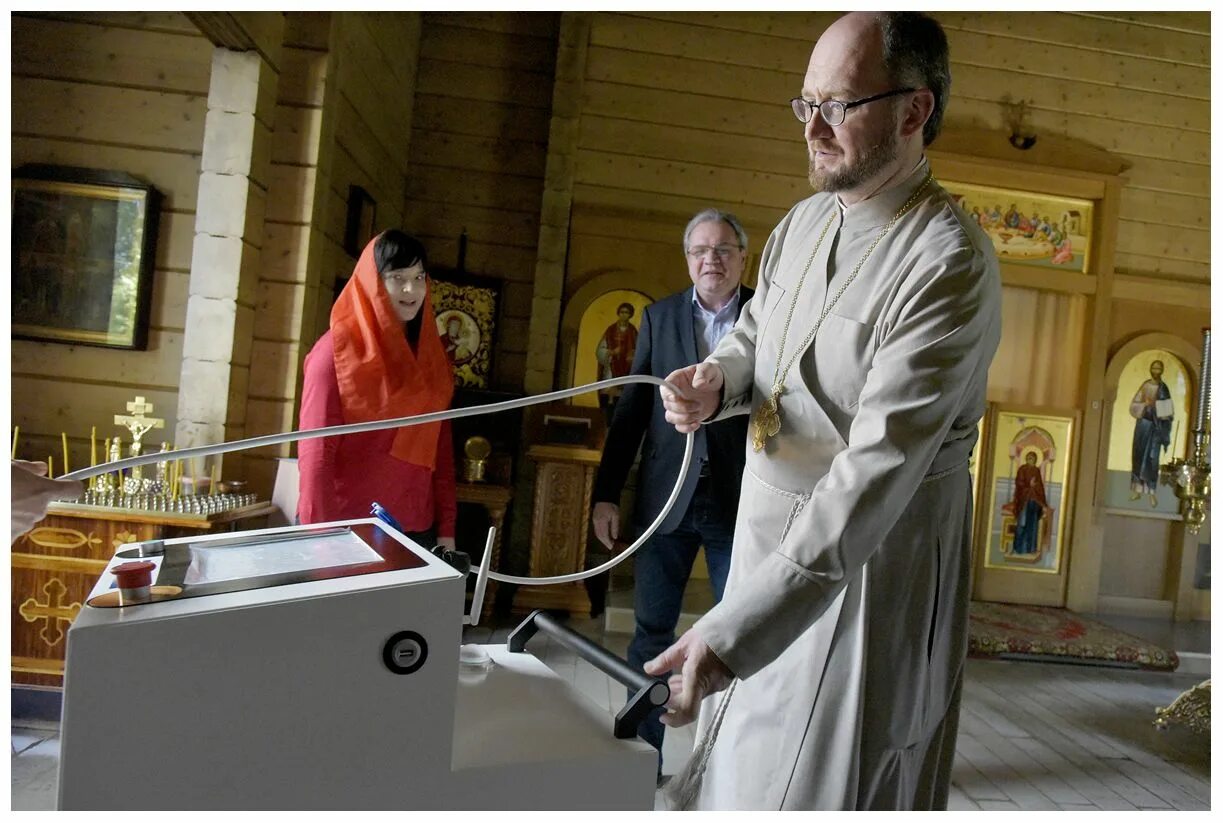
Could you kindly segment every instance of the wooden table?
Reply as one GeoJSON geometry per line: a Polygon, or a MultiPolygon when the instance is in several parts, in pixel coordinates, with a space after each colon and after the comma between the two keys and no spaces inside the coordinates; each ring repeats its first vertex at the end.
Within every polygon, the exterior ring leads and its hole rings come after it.
{"type": "Polygon", "coordinates": [[[52,503],[46,518],[12,544],[11,552],[12,590],[11,612],[12,634],[11,659],[13,684],[62,686],[67,630],[119,544],[264,527],[268,515],[278,510],[271,503],[261,502],[245,507],[210,515],[129,510],[72,503],[52,503]]]}

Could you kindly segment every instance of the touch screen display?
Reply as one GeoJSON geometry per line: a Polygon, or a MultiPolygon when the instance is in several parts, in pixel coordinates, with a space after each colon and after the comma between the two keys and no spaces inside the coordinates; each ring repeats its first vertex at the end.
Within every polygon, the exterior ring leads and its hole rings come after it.
{"type": "MultiPolygon", "coordinates": [[[[153,584],[153,602],[173,598],[186,598],[424,567],[427,551],[413,543],[402,544],[379,524],[369,522],[306,529],[296,528],[181,542],[139,544],[117,553],[119,559],[152,559],[158,565],[153,584]]],[[[113,603],[91,603],[91,605],[119,605],[118,599],[113,603]]]]}
{"type": "Polygon", "coordinates": [[[185,585],[201,585],[307,571],[381,562],[383,558],[352,531],[336,534],[325,534],[255,545],[236,545],[211,547],[206,543],[191,544],[190,561],[184,576],[185,585]]]}

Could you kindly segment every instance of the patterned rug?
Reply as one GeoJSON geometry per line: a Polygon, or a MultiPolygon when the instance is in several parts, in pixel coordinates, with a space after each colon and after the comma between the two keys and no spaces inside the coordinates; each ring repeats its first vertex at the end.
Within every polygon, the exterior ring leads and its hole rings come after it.
{"type": "Polygon", "coordinates": [[[1054,661],[1059,662],[1172,671],[1179,665],[1176,653],[1091,619],[1063,609],[972,601],[970,605],[969,656],[1054,661]]]}

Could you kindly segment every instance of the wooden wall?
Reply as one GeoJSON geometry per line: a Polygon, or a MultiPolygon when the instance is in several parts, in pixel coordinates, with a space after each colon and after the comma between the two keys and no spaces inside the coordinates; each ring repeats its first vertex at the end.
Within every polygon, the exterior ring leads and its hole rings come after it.
{"type": "Polygon", "coordinates": [[[12,14],[12,164],[47,163],[126,171],[156,186],[163,196],[153,287],[148,350],[139,352],[14,340],[12,344],[12,422],[21,428],[19,456],[38,460],[54,453],[57,473],[61,470],[60,431],[69,434],[74,468],[88,463],[90,426],[98,426],[98,438],[127,433],[111,422],[137,394],[154,404],[153,416],[166,418],[166,429],[148,434],[146,443],[173,439],[201,152],[212,46],[183,15],[174,12],[13,13],[12,14]]]}
{"type": "MultiPolygon", "coordinates": [[[[640,214],[642,210],[689,213],[706,200],[731,205],[751,227],[770,228],[789,206],[807,194],[802,132],[785,103],[799,91],[812,44],[836,13],[651,13],[597,14],[592,27],[586,87],[587,105],[582,119],[575,205],[609,207],[640,214]]],[[[953,82],[947,123],[1002,128],[1006,111],[999,101],[1027,99],[1035,133],[1066,134],[1107,149],[1133,163],[1122,199],[1116,269],[1120,272],[1165,274],[1203,282],[1209,278],[1209,15],[1205,13],[1040,13],[938,12],[951,47],[953,82]]],[[[591,238],[606,236],[593,228],[581,234],[591,238]]]]}
{"type": "MultiPolygon", "coordinates": [[[[413,116],[420,31],[419,13],[378,12],[335,14],[331,48],[335,67],[334,88],[334,142],[321,149],[330,153],[329,188],[323,224],[337,278],[350,276],[357,257],[348,255],[343,248],[350,184],[364,188],[376,202],[376,229],[404,227],[404,204],[413,116]]],[[[326,321],[317,326],[318,335],[326,329],[326,321]]],[[[329,316],[329,303],[323,317],[329,316]]]]}
{"type": "Polygon", "coordinates": [[[999,129],[1005,124],[997,101],[1005,97],[1030,101],[1030,121],[1038,135],[1043,131],[1074,136],[1115,153],[1132,164],[1122,194],[1115,270],[1126,273],[1159,273],[1197,281],[1209,281],[1210,51],[1210,20],[1207,12],[1037,13],[940,12],[935,15],[947,30],[953,61],[953,98],[948,119],[967,119],[999,129]]]}
{"type": "Polygon", "coordinates": [[[522,391],[547,148],[559,17],[556,13],[424,13],[410,161],[404,226],[424,240],[433,266],[450,267],[457,265],[460,234],[467,231],[466,271],[502,280],[500,316],[491,388],[522,391]]]}

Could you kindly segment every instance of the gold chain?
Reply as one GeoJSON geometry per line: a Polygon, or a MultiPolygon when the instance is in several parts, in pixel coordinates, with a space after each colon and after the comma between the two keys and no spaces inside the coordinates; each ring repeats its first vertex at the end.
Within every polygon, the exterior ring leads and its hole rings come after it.
{"type": "Polygon", "coordinates": [[[801,290],[814,259],[836,215],[835,210],[825,225],[814,247],[796,287],[783,327],[771,393],[754,415],[753,447],[758,452],[763,449],[766,438],[777,434],[780,429],[780,399],[788,372],[815,337],[827,316],[846,290],[854,281],[874,250],[895,225],[916,203],[932,180],[932,175],[928,172],[921,184],[876,237],[831,300],[827,302],[819,318],[783,367],[782,365],[787,337],[801,290]]]}
{"type": "MultiPolygon", "coordinates": [[[[779,388],[793,362],[793,357],[783,373],[781,365],[789,329],[801,290],[813,261],[824,239],[836,216],[836,209],[834,209],[815,244],[794,291],[792,302],[783,327],[773,382],[774,392],[779,388]]],[[[823,317],[821,317],[815,328],[822,322],[823,317]]]]}
{"type": "Polygon", "coordinates": [[[824,309],[817,321],[800,345],[796,348],[784,370],[780,369],[788,330],[795,310],[803,283],[816,254],[836,214],[835,210],[825,226],[799,281],[795,291],[783,329],[781,345],[778,354],[778,360],[773,383],[775,388],[784,388],[784,381],[791,367],[815,336],[826,317],[848,287],[852,284],[874,250],[895,225],[915,204],[933,177],[928,173],[923,182],[909,199],[875,238],[853,270],[824,309]]]}

